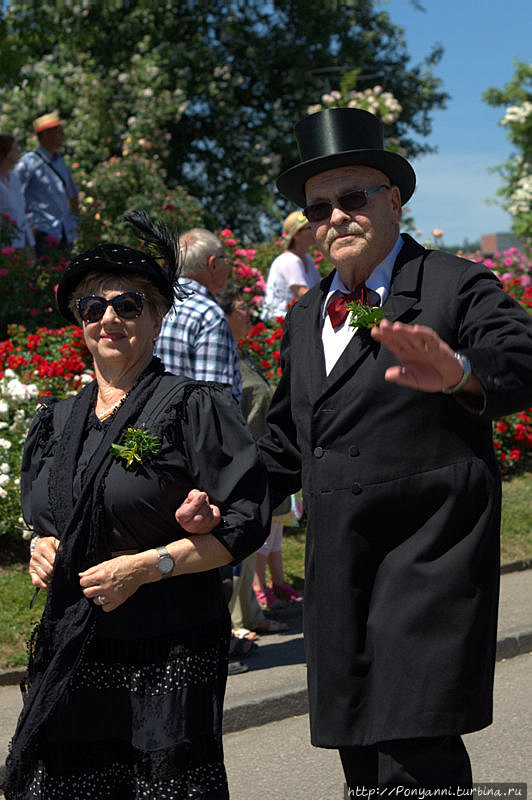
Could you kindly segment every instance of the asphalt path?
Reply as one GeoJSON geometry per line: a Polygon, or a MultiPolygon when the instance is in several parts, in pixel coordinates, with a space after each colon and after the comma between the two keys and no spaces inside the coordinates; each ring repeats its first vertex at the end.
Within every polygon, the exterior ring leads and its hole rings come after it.
{"type": "MultiPolygon", "coordinates": [[[[304,715],[229,734],[224,737],[225,756],[231,790],[231,800],[341,800],[344,796],[344,779],[336,751],[313,748],[309,743],[308,716],[304,715]]],[[[494,724],[487,729],[464,737],[471,758],[475,782],[532,783],[532,746],[530,734],[532,727],[532,653],[496,663],[495,679],[494,724]]]]}

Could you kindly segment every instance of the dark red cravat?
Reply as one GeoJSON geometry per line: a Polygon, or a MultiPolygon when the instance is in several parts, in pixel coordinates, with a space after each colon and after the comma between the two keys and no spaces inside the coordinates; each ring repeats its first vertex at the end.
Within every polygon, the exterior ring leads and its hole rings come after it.
{"type": "Polygon", "coordinates": [[[327,312],[330,318],[333,328],[336,328],[343,324],[349,312],[346,303],[357,300],[363,303],[367,303],[367,291],[364,284],[359,284],[351,294],[342,294],[334,298],[327,307],[327,312]]]}

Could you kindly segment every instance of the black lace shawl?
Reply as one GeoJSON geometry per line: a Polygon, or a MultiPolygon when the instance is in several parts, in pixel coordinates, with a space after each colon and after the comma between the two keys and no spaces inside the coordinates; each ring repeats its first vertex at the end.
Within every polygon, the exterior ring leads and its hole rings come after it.
{"type": "Polygon", "coordinates": [[[81,442],[97,389],[95,381],[83,389],[74,400],[71,413],[56,447],[49,485],[50,506],[61,540],[42,618],[32,637],[27,680],[23,687],[24,705],[10,748],[3,789],[7,800],[22,800],[33,777],[39,757],[43,726],[65,689],[94,629],[96,606],[84,596],[79,585],[79,572],[110,557],[105,541],[103,522],[103,498],[104,481],[113,459],[109,449],[112,443],[118,441],[122,430],[136,421],[160,381],[164,368],[158,359],[153,359],[149,367],[138,379],[127,400],[115,415],[88,467],[82,491],[77,502],[73,503],[72,483],[81,442]]]}

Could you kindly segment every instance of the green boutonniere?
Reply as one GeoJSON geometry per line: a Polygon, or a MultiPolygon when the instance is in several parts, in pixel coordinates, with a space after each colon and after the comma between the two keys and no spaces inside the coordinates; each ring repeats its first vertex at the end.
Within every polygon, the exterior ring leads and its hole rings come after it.
{"type": "Polygon", "coordinates": [[[377,306],[372,307],[362,304],[359,300],[346,303],[347,307],[351,313],[348,324],[352,327],[360,327],[371,328],[378,325],[385,315],[382,309],[377,306]]]}
{"type": "Polygon", "coordinates": [[[135,428],[129,427],[124,433],[122,437],[122,444],[113,443],[110,449],[112,454],[116,455],[124,459],[126,468],[129,468],[135,461],[141,464],[145,456],[159,454],[161,447],[160,441],[157,438],[141,428],[135,428]]]}

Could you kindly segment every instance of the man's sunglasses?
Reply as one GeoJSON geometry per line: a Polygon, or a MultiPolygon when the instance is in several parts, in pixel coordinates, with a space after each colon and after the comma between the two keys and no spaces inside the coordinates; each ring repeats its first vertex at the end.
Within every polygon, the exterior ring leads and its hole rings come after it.
{"type": "Polygon", "coordinates": [[[303,211],[309,222],[315,223],[323,221],[330,218],[334,207],[338,207],[345,212],[350,212],[361,209],[367,204],[369,196],[378,192],[382,189],[390,189],[391,187],[383,184],[369,190],[360,189],[349,192],[341,196],[335,201],[334,205],[325,201],[307,206],[303,211]]]}
{"type": "Polygon", "coordinates": [[[147,296],[141,293],[132,291],[126,291],[109,300],[103,297],[94,295],[87,296],[77,299],[76,306],[81,318],[85,322],[92,323],[100,321],[104,315],[108,306],[111,305],[115,313],[120,317],[124,319],[133,319],[138,317],[142,314],[144,302],[150,300],[147,296]]]}

